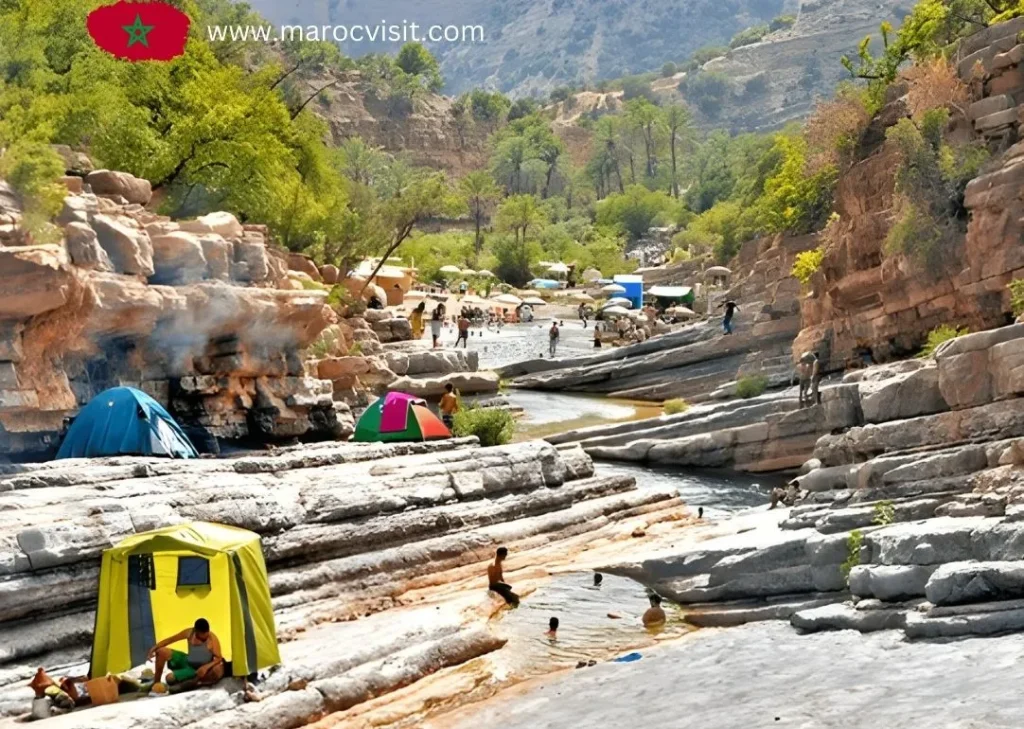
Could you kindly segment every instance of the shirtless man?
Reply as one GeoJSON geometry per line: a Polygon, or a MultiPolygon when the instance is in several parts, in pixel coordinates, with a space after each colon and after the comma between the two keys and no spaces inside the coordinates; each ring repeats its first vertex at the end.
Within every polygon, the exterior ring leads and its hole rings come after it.
{"type": "Polygon", "coordinates": [[[651,594],[649,598],[651,607],[643,614],[642,618],[643,626],[649,627],[666,623],[666,615],[661,605],[662,600],[660,596],[656,594],[651,594]]]}
{"type": "Polygon", "coordinates": [[[155,658],[155,680],[159,683],[165,664],[170,670],[165,680],[169,683],[180,683],[195,679],[201,684],[214,684],[224,676],[224,661],[219,640],[212,632],[206,619],[200,618],[195,621],[193,628],[186,629],[157,643],[148,653],[147,659],[155,658]],[[187,652],[172,650],[167,647],[184,640],[188,644],[187,652]]]}
{"type": "Polygon", "coordinates": [[[507,547],[498,547],[494,562],[488,566],[488,570],[489,590],[496,592],[504,598],[508,604],[515,606],[519,605],[519,597],[512,590],[511,586],[504,581],[502,564],[508,553],[507,547]]]}

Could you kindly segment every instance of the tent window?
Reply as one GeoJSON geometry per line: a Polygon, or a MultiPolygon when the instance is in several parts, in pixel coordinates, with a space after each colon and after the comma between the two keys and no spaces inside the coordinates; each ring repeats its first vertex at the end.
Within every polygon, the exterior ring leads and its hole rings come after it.
{"type": "Polygon", "coordinates": [[[151,590],[156,590],[156,583],[153,556],[150,554],[135,555],[137,559],[130,560],[129,579],[130,584],[145,587],[151,590]]]}
{"type": "Polygon", "coordinates": [[[177,579],[177,587],[210,587],[210,576],[209,561],[202,557],[179,557],[177,579]]]}

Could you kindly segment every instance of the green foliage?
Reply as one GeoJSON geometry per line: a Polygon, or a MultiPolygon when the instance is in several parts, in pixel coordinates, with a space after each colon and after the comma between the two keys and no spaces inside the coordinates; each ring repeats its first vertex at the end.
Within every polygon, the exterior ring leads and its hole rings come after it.
{"type": "Polygon", "coordinates": [[[654,102],[656,98],[652,90],[650,82],[642,77],[635,76],[627,77],[622,80],[623,98],[624,101],[642,98],[654,102]]]}
{"type": "Polygon", "coordinates": [[[873,509],[873,515],[872,524],[879,526],[886,526],[894,523],[896,514],[893,502],[888,500],[876,503],[873,509]]]}
{"type": "Polygon", "coordinates": [[[662,191],[651,191],[640,185],[630,185],[623,194],[613,194],[596,205],[596,221],[598,225],[606,226],[622,231],[634,240],[640,239],[659,219],[664,220],[665,215],[675,210],[677,206],[671,197],[662,191]]]}
{"type": "Polygon", "coordinates": [[[773,32],[784,29],[790,28],[795,24],[797,19],[795,15],[788,14],[774,17],[769,24],[769,30],[773,32]]]}
{"type": "Polygon", "coordinates": [[[690,407],[689,403],[684,398],[676,398],[668,400],[663,403],[663,412],[667,415],[679,414],[687,411],[690,407]]]}
{"type": "Polygon", "coordinates": [[[827,165],[814,175],[807,174],[807,144],[802,136],[779,134],[769,155],[777,161],[764,182],[762,195],[758,205],[759,227],[766,232],[780,232],[805,233],[816,229],[824,224],[830,214],[837,177],[835,166],[827,165]]]}
{"type": "Polygon", "coordinates": [[[668,61],[662,66],[661,73],[662,76],[667,78],[673,76],[678,72],[678,68],[676,64],[672,61],[668,61]]]}
{"type": "Polygon", "coordinates": [[[338,343],[338,336],[336,330],[329,328],[323,331],[318,337],[309,347],[307,351],[309,356],[314,359],[321,359],[329,355],[334,352],[338,343]]]}
{"type": "Polygon", "coordinates": [[[888,255],[903,255],[919,263],[932,275],[937,275],[950,268],[959,258],[966,226],[967,213],[962,202],[967,183],[975,176],[989,154],[980,144],[947,145],[942,136],[948,120],[948,113],[944,108],[926,112],[919,125],[908,119],[902,119],[887,131],[887,140],[900,152],[903,162],[896,174],[897,201],[895,219],[886,240],[885,250],[888,255]]]}
{"type": "Polygon", "coordinates": [[[1010,293],[1011,305],[1011,309],[1014,315],[1020,317],[1024,312],[1024,279],[1015,279],[1009,283],[1008,288],[1010,293]]]}
{"type": "Polygon", "coordinates": [[[759,25],[744,29],[738,33],[730,40],[729,47],[733,49],[759,42],[769,33],[769,25],[759,25]]]}
{"type": "Polygon", "coordinates": [[[943,343],[950,340],[971,333],[967,326],[959,329],[951,325],[943,324],[933,329],[928,333],[925,344],[921,351],[917,356],[920,358],[927,358],[932,356],[937,348],[943,343]]]}
{"type": "Polygon", "coordinates": [[[861,562],[861,549],[863,542],[863,533],[859,530],[852,530],[847,539],[847,559],[841,564],[841,572],[848,582],[850,573],[853,567],[858,566],[861,562]]]}
{"type": "Polygon", "coordinates": [[[511,441],[515,428],[515,420],[513,416],[507,409],[495,407],[487,408],[470,407],[461,409],[454,415],[452,432],[456,437],[476,436],[479,440],[481,446],[486,447],[502,445],[511,441]]]}
{"type": "Polygon", "coordinates": [[[739,378],[736,385],[736,395],[743,399],[748,399],[762,395],[767,388],[768,383],[767,378],[762,375],[750,375],[739,378]]]}
{"type": "Polygon", "coordinates": [[[6,178],[22,202],[24,211],[22,224],[32,235],[37,242],[50,242],[54,238],[59,239],[59,234],[49,226],[49,220],[60,211],[67,189],[57,180],[64,172],[64,161],[49,146],[29,138],[23,138],[15,142],[0,155],[0,178],[6,178]]]}
{"type": "Polygon", "coordinates": [[[805,286],[809,284],[812,277],[820,268],[824,258],[825,251],[823,246],[818,246],[817,248],[799,253],[795,258],[792,270],[791,275],[799,280],[805,286]]]}
{"type": "Polygon", "coordinates": [[[403,45],[395,59],[395,65],[407,75],[421,77],[427,89],[434,92],[439,91],[443,85],[443,80],[437,60],[422,44],[415,42],[410,42],[403,45]]]}
{"type": "Polygon", "coordinates": [[[487,123],[493,126],[502,122],[511,107],[511,103],[508,98],[499,92],[490,93],[480,89],[474,89],[469,95],[469,105],[472,116],[476,121],[487,123]]]}
{"type": "Polygon", "coordinates": [[[557,87],[550,92],[549,96],[549,100],[551,103],[555,103],[568,100],[573,94],[572,88],[565,86],[557,87]]]}
{"type": "Polygon", "coordinates": [[[732,86],[729,77],[719,72],[700,71],[695,77],[683,79],[680,85],[680,89],[688,101],[697,106],[706,116],[713,118],[718,116],[725,101],[732,93],[732,86]]]}

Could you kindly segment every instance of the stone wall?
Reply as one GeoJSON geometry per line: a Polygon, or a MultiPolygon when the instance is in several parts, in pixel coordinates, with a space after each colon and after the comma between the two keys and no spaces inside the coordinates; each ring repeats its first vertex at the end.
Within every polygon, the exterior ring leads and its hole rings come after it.
{"type": "MultiPolygon", "coordinates": [[[[1008,281],[1024,276],[1024,247],[1020,246],[1024,205],[1020,192],[1024,173],[1024,145],[1016,144],[1024,91],[1024,45],[1017,45],[1017,34],[1024,29],[1024,19],[1019,18],[985,30],[962,41],[956,66],[961,78],[971,89],[975,101],[967,111],[967,119],[960,119],[957,134],[983,138],[995,156],[968,186],[964,203],[970,215],[959,267],[938,275],[927,274],[917,262],[883,252],[892,217],[896,152],[883,144],[872,153],[841,176],[837,193],[838,221],[820,273],[814,278],[812,294],[803,300],[802,329],[793,348],[798,351],[818,349],[828,369],[840,369],[868,358],[878,363],[905,356],[920,348],[930,330],[941,324],[966,326],[975,331],[1010,323],[1008,281]]],[[[866,134],[878,143],[887,127],[910,114],[904,98],[892,100],[873,121],[866,134]]]]}

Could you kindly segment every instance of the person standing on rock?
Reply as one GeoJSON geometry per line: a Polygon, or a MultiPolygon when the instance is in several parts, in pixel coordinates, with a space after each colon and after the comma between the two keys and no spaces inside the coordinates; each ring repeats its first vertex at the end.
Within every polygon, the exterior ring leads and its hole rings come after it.
{"type": "Polygon", "coordinates": [[[410,324],[414,340],[421,340],[424,330],[425,302],[420,302],[416,308],[411,313],[409,317],[410,324]]]}
{"type": "Polygon", "coordinates": [[[442,396],[439,404],[439,408],[442,414],[442,421],[449,430],[451,430],[454,422],[454,416],[459,410],[459,405],[458,398],[454,391],[454,387],[452,383],[446,383],[445,388],[445,392],[442,396]]]}
{"type": "Polygon", "coordinates": [[[549,351],[550,357],[554,358],[556,355],[557,346],[560,335],[559,325],[557,321],[553,322],[549,331],[549,351]]]}
{"type": "Polygon", "coordinates": [[[430,323],[433,343],[432,344],[434,350],[440,346],[440,340],[445,314],[445,309],[443,304],[438,304],[433,311],[430,323]]]}
{"type": "Polygon", "coordinates": [[[739,308],[735,302],[731,300],[727,300],[725,303],[720,304],[718,308],[725,308],[725,314],[723,320],[723,329],[725,335],[731,335],[733,332],[732,320],[735,313],[739,308]]]}
{"type": "Polygon", "coordinates": [[[818,385],[820,378],[820,364],[816,352],[807,352],[802,355],[798,366],[799,382],[799,404],[801,408],[807,405],[815,405],[819,403],[820,397],[818,390],[818,385]]]}
{"type": "Polygon", "coordinates": [[[512,590],[511,586],[504,582],[503,569],[502,565],[508,554],[507,548],[503,546],[497,549],[494,562],[488,566],[488,570],[489,590],[497,593],[502,596],[509,605],[518,606],[520,601],[518,596],[512,590]]]}
{"type": "Polygon", "coordinates": [[[464,349],[468,348],[468,341],[470,322],[464,311],[457,322],[458,330],[458,335],[455,346],[457,348],[460,342],[462,342],[464,349]]]}
{"type": "Polygon", "coordinates": [[[586,329],[588,321],[587,312],[585,305],[581,303],[578,308],[578,315],[583,324],[583,328],[586,329]]]}

